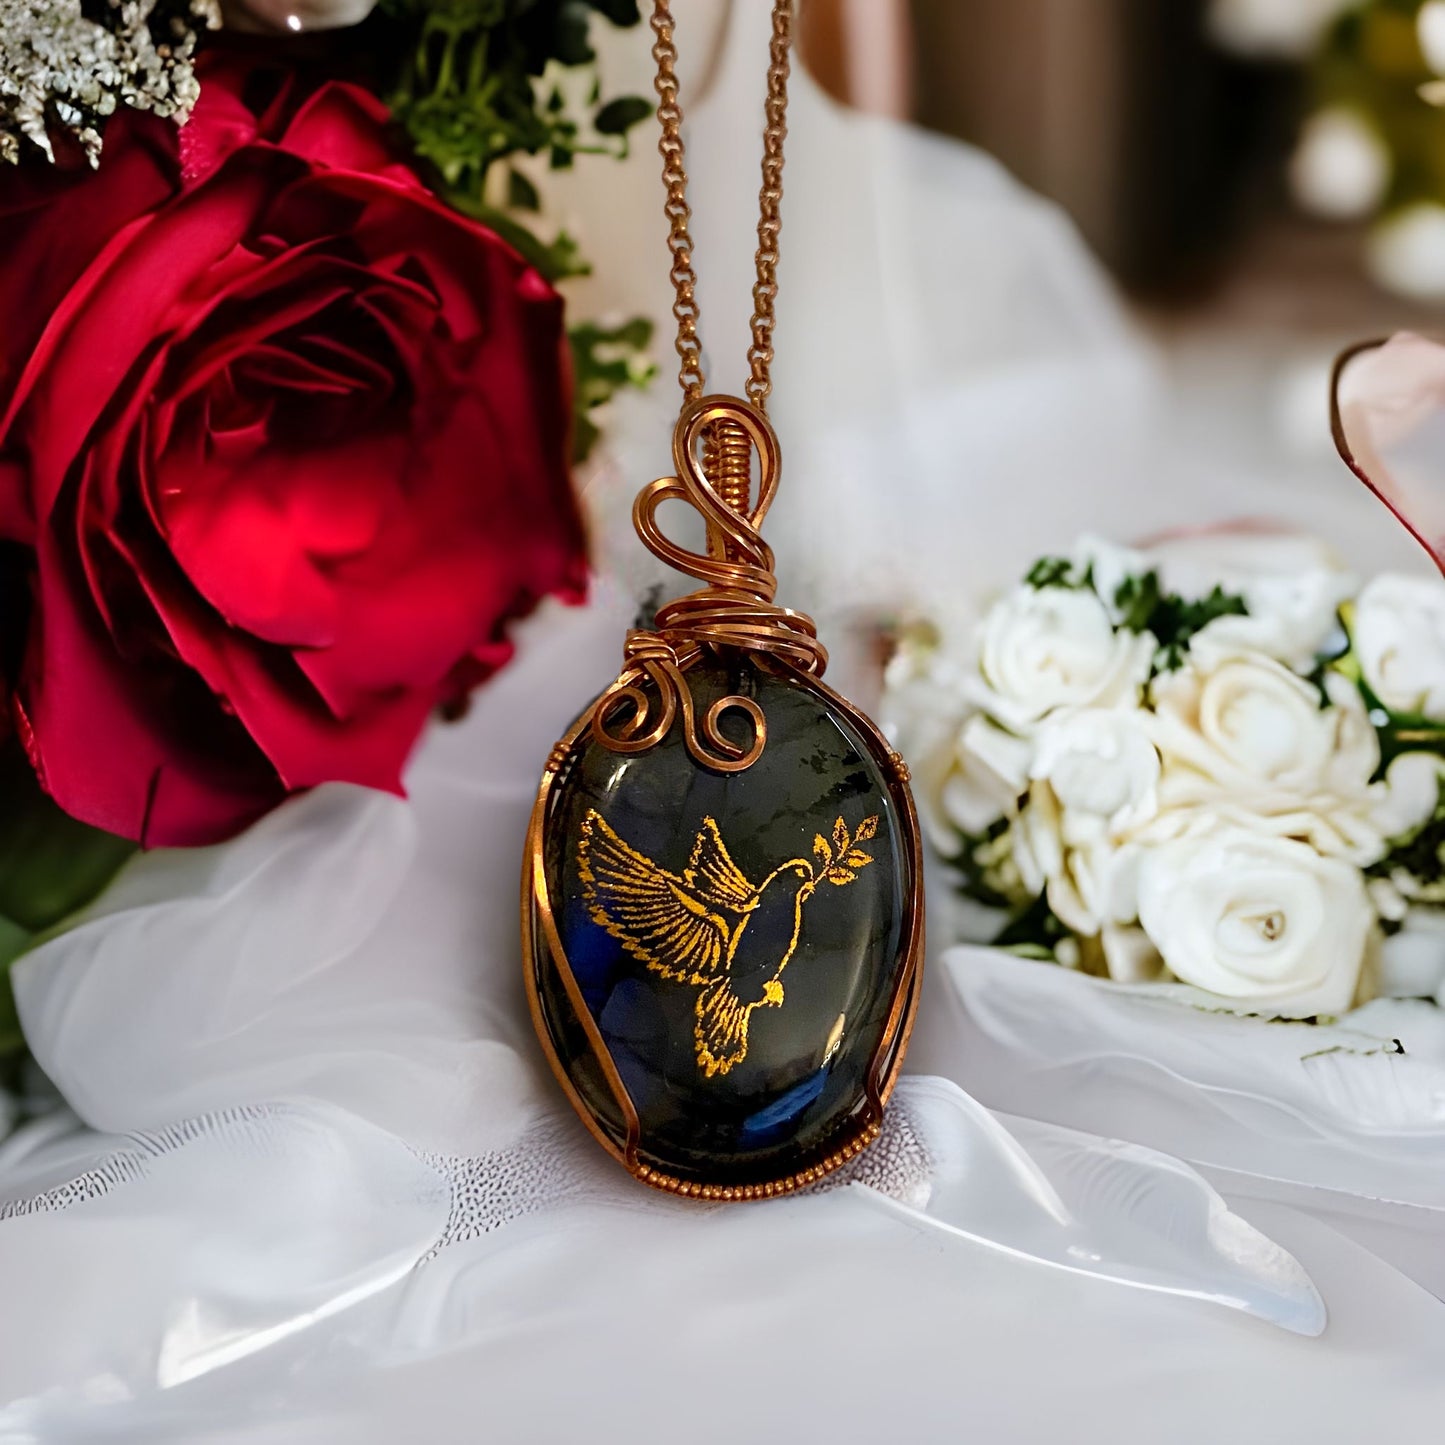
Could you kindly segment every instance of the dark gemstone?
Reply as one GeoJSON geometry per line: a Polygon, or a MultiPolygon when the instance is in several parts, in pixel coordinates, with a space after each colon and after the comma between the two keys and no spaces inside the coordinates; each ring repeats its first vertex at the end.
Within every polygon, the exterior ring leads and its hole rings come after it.
{"type": "MultiPolygon", "coordinates": [[[[741,660],[701,663],[686,674],[699,715],[725,694],[753,697],[767,721],[763,755],[743,773],[721,774],[696,763],[685,747],[680,723],[650,751],[627,755],[580,736],[553,787],[543,833],[543,868],[559,939],[582,998],[639,1118],[639,1161],[679,1180],[739,1186],[773,1180],[814,1164],[857,1136],[867,1119],[869,1077],[885,1037],[908,942],[916,857],[900,784],[868,736],[808,682],[741,660]]],[[[533,931],[537,1001],[547,1041],[586,1111],[620,1149],[627,1133],[622,1113],[538,929],[533,931]]]]}

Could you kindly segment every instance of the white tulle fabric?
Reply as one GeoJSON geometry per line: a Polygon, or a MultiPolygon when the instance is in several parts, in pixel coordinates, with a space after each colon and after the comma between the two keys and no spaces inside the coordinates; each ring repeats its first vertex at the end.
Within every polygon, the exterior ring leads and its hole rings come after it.
{"type": "MultiPolygon", "coordinates": [[[[604,1158],[565,1109],[541,1071],[525,1017],[517,959],[514,878],[535,773],[574,695],[602,680],[626,609],[607,595],[589,611],[553,610],[531,627],[527,649],[460,727],[435,735],[413,771],[411,801],[328,787],[281,809],[232,845],[136,862],[80,925],[21,964],[16,986],[36,1053],[71,1106],[6,1144],[0,1163],[0,1272],[10,1306],[0,1315],[0,1417],[18,1439],[70,1439],[98,1429],[148,1440],[197,1439],[198,1421],[263,1438],[467,1438],[472,1409],[483,1409],[497,1439],[554,1439],[585,1422],[620,1436],[638,1401],[668,1417],[712,1401],[690,1431],[698,1439],[734,1439],[738,1421],[720,1403],[713,1373],[751,1384],[754,1408],[803,1427],[900,1334],[919,1346],[905,1389],[941,1420],[976,1411],[1032,1351],[1006,1347],[991,1322],[1057,1337],[1055,1349],[1094,1358],[1094,1372],[1150,1329],[1188,1339],[1273,1399],[1276,1374],[1290,1364],[1324,1399],[1330,1395],[1321,1364],[1229,1321],[1239,1313],[1318,1335],[1326,1307],[1311,1277],[1346,1245],[1284,1218],[1307,1265],[1229,1207],[1197,1174],[1164,1155],[1052,1126],[1018,1121],[1009,1130],[945,1078],[907,1077],[878,1146],[812,1196],[751,1209],[676,1202],[638,1188],[604,1158]],[[939,1348],[952,1338],[990,1364],[959,1394],[939,1348]],[[1060,1316],[1086,1314],[1065,1350],[1060,1316]]],[[[831,1431],[863,1439],[882,1426],[882,1397],[831,1431]]],[[[1361,1251],[1364,1281],[1387,1295],[1409,1288],[1361,1251]]],[[[1014,1399],[1033,1419],[1053,1407],[1014,1399]]]]}
{"type": "MultiPolygon", "coordinates": [[[[1252,1196],[1233,1206],[1188,1167],[1148,1149],[1025,1119],[1000,1123],[948,1078],[906,1076],[880,1144],[826,1190],[764,1206],[706,1209],[635,1188],[589,1141],[544,1074],[522,1003],[515,906],[520,841],[541,761],[578,706],[611,676],[633,604],[604,588],[590,610],[550,609],[528,626],[521,658],[482,693],[468,722],[433,734],[409,776],[409,802],[333,787],[292,803],[225,848],[138,860],[83,923],[21,963],[15,981],[28,1036],[67,1105],[0,1145],[0,1439],[350,1442],[690,1438],[1097,1440],[1359,1439],[1387,1422],[1395,1439],[1433,1438],[1445,1320],[1441,1304],[1375,1253],[1300,1209],[1252,1196]]],[[[1063,222],[966,149],[839,112],[799,78],[791,121],[787,262],[775,417],[788,439],[788,474],[775,521],[789,598],[837,614],[923,591],[962,597],[1082,526],[1126,535],[1198,512],[1153,490],[1140,501],[1158,375],[1063,222]]],[[[766,7],[738,6],[710,101],[694,113],[699,243],[708,347],[741,357],[735,298],[746,293],[752,150],[735,144],[766,7]]],[[[601,515],[666,466],[666,397],[624,414],[612,476],[596,488],[601,515]]],[[[647,277],[662,268],[635,245],[625,258],[647,277]]],[[[935,1068],[958,1077],[968,1062],[937,1051],[935,1068]]],[[[597,214],[613,225],[634,212],[616,200],[597,214]]]]}
{"type": "Polygon", "coordinates": [[[925,1021],[913,1056],[921,1066],[946,1072],[995,1109],[1137,1140],[1188,1160],[1230,1192],[1290,1201],[1326,1214],[1354,1237],[1380,1251],[1439,1297],[1445,1293],[1445,1013],[1425,1000],[1377,999],[1333,1025],[1286,1023],[1208,1010],[1191,990],[1163,985],[1125,986],[986,948],[957,946],[935,960],[925,1021]]]}

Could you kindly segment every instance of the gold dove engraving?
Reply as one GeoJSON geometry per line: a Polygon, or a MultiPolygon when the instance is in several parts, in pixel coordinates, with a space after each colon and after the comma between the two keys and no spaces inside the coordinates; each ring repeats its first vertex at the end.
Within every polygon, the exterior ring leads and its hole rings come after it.
{"type": "Polygon", "coordinates": [[[590,916],[651,971],[697,990],[694,1031],[697,1065],[707,1078],[726,1073],[747,1056],[750,1014],[759,1007],[780,1007],[785,1000],[781,977],[799,942],[804,906],[820,885],[847,886],[874,858],[860,846],[877,835],[879,816],[866,817],[852,833],[840,815],[828,836],[815,835],[811,858],[789,858],[755,886],[733,862],[714,818],[705,816],[682,874],[671,873],[631,846],[593,808],[583,819],[578,847],[579,869],[590,916]]]}

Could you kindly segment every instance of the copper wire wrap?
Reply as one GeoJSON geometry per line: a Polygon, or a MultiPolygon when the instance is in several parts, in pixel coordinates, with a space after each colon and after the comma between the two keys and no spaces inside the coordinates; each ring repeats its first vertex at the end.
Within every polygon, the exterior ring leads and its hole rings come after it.
{"type": "Polygon", "coordinates": [[[766,720],[756,701],[739,695],[723,696],[698,718],[685,671],[712,649],[756,654],[774,665],[821,677],[827,659],[811,618],[775,605],[774,556],[758,530],[776,492],[780,465],[777,439],[764,413],[769,395],[792,21],[792,0],[773,0],[759,205],[746,399],[719,395],[705,397],[686,172],[673,17],[669,0],[654,0],[652,19],[659,124],[679,372],[685,404],[672,442],[676,475],[653,482],[637,498],[632,517],[641,540],[659,559],[704,583],[702,588],[667,603],[656,615],[655,630],[636,629],[627,634],[622,675],[598,698],[589,721],[592,738],[618,753],[640,753],[660,743],[681,713],[687,749],[697,762],[717,772],[741,772],[761,757],[766,741],[766,720]],[[684,500],[704,518],[708,534],[705,555],[677,546],[659,528],[655,514],[663,501],[684,500]],[[720,721],[729,712],[747,717],[752,731],[748,748],[735,744],[720,731],[720,721]],[[752,477],[753,454],[758,460],[756,502],[752,477]]]}
{"type": "MultiPolygon", "coordinates": [[[[684,145],[676,63],[675,23],[669,0],[655,0],[650,23],[655,37],[652,53],[656,66],[654,85],[658,96],[659,148],[666,199],[663,210],[669,226],[670,277],[674,290],[675,348],[680,361],[678,379],[686,402],[700,400],[705,386],[698,326],[699,320],[684,145]]],[[[764,412],[770,391],[781,220],[782,179],[793,19],[793,0],[773,0],[763,139],[750,343],[747,355],[749,374],[743,386],[747,399],[764,412]]]]}
{"type": "MultiPolygon", "coordinates": [[[[733,420],[718,420],[706,427],[703,440],[702,470],[719,498],[732,512],[748,515],[751,492],[751,471],[752,445],[748,432],[733,420]]],[[[709,550],[717,549],[721,555],[725,555],[725,537],[709,528],[709,550]]]]}
{"type": "Polygon", "coordinates": [[[709,396],[685,406],[674,435],[673,454],[677,475],[656,480],[640,491],[633,508],[634,526],[645,545],[662,561],[706,584],[658,609],[654,630],[635,629],[627,634],[622,675],[596,700],[591,720],[592,737],[601,745],[619,753],[643,752],[663,740],[681,713],[687,749],[697,762],[718,772],[739,772],[752,765],[763,752],[767,732],[764,714],[753,699],[733,694],[718,700],[699,719],[684,672],[710,649],[727,649],[753,654],[805,675],[822,676],[828,657],[810,617],[775,604],[774,556],[759,530],[777,490],[780,460],[776,436],[760,408],[737,397],[709,396]],[[670,499],[687,502],[702,516],[707,526],[707,553],[698,553],[674,543],[657,524],[658,507],[670,499]],[[746,749],[723,736],[718,723],[731,710],[749,718],[752,741],[746,749]],[[755,453],[758,463],[755,501],[750,464],[755,453]],[[657,691],[654,698],[643,686],[649,679],[657,691]]]}

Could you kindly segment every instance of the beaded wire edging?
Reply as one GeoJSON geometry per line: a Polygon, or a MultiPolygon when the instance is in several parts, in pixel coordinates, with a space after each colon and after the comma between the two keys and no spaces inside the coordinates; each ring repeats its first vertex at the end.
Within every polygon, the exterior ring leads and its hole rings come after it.
{"type": "Polygon", "coordinates": [[[639,1163],[633,1172],[636,1178],[654,1188],[681,1196],[706,1200],[744,1202],[787,1195],[812,1185],[853,1159],[877,1139],[881,1130],[881,1123],[875,1120],[869,1123],[861,1133],[819,1163],[778,1180],[756,1185],[723,1186],[682,1180],[639,1163]]]}

